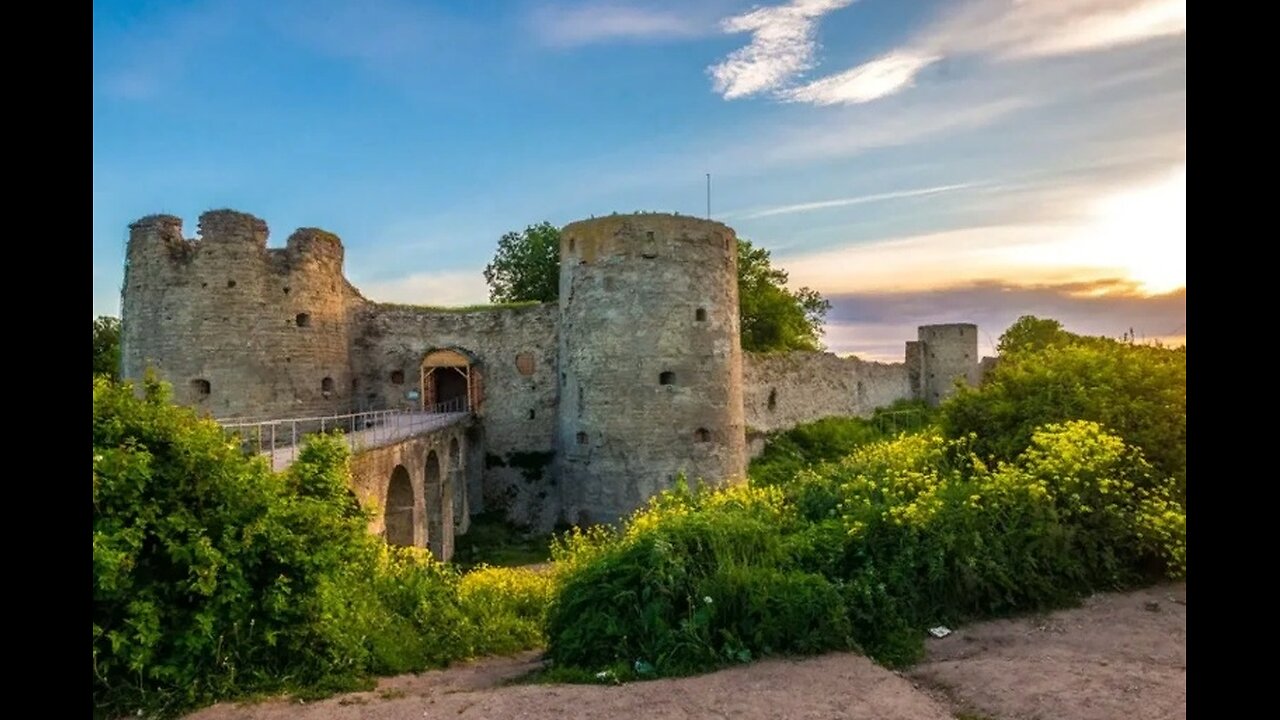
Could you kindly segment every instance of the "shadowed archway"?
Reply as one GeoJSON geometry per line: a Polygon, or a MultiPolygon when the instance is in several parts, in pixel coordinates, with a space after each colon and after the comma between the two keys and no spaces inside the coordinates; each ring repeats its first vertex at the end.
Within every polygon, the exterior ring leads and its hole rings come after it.
{"type": "Polygon", "coordinates": [[[408,471],[403,465],[397,465],[391,475],[387,489],[384,516],[385,535],[386,542],[393,545],[410,546],[414,545],[413,530],[414,499],[412,485],[408,471]]]}
{"type": "Polygon", "coordinates": [[[452,494],[451,489],[442,474],[439,457],[433,449],[428,452],[425,463],[425,480],[424,484],[427,545],[433,556],[442,562],[451,558],[453,545],[453,528],[451,524],[446,527],[445,518],[452,516],[452,494]]]}
{"type": "Polygon", "coordinates": [[[424,356],[420,370],[421,403],[424,410],[436,412],[455,412],[478,411],[482,398],[480,373],[475,358],[468,352],[455,348],[444,348],[430,351],[424,356]]]}

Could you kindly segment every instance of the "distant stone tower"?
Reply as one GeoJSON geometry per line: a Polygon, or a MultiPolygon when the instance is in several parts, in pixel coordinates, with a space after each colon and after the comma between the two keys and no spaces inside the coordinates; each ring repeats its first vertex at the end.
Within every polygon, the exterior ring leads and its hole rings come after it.
{"type": "Polygon", "coordinates": [[[745,449],[735,232],[721,223],[664,213],[607,216],[569,224],[561,232],[559,360],[561,379],[558,437],[564,518],[575,523],[616,521],[668,486],[678,473],[719,485],[745,476],[745,449]]]}
{"type": "Polygon", "coordinates": [[[175,400],[217,417],[278,417],[345,412],[351,408],[353,394],[347,311],[348,298],[355,293],[343,276],[343,248],[337,236],[313,228],[296,231],[283,249],[267,249],[267,223],[251,215],[227,210],[205,212],[199,220],[199,240],[184,240],[180,218],[154,214],[131,224],[122,298],[122,371],[125,378],[138,380],[149,366],[173,385],[175,400]]]}
{"type": "Polygon", "coordinates": [[[981,377],[978,350],[978,332],[976,324],[961,323],[919,326],[918,331],[918,341],[907,343],[906,354],[909,381],[914,395],[934,407],[954,393],[956,378],[962,378],[970,385],[977,385],[981,377]]]}

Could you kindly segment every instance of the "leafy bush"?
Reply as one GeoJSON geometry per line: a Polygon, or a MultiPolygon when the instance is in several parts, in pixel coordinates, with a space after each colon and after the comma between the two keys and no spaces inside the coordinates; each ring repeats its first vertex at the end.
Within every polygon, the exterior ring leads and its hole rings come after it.
{"type": "Polygon", "coordinates": [[[415,671],[477,654],[507,652],[537,645],[550,581],[524,571],[486,571],[464,577],[418,548],[390,548],[368,532],[369,518],[349,491],[348,449],[338,437],[313,436],[286,473],[271,473],[262,457],[247,458],[218,425],[170,404],[166,387],[148,380],[142,398],[131,387],[95,378],[93,408],[93,643],[95,712],[113,717],[141,710],[165,716],[191,706],[248,693],[284,691],[323,692],[358,686],[370,674],[415,671]]]}
{"type": "Polygon", "coordinates": [[[986,459],[1011,460],[1029,445],[1033,431],[1040,426],[1072,420],[1096,421],[1140,449],[1156,468],[1179,479],[1185,494],[1186,456],[1186,347],[1175,349],[1131,344],[1103,338],[1080,337],[1053,327],[1042,327],[1026,317],[1001,337],[1001,346],[1008,349],[978,388],[964,388],[941,407],[941,423],[947,435],[954,438],[977,435],[973,450],[986,459]]]}
{"type": "Polygon", "coordinates": [[[700,489],[693,492],[681,486],[654,499],[647,508],[635,514],[623,533],[574,534],[569,541],[575,548],[557,547],[557,553],[571,569],[562,570],[562,583],[548,616],[549,657],[558,665],[611,669],[615,678],[642,673],[635,668],[647,668],[660,675],[684,674],[769,653],[808,652],[847,646],[848,632],[838,592],[824,577],[797,569],[784,540],[785,530],[798,524],[777,489],[740,487],[717,492],[700,489]],[[586,558],[571,557],[574,548],[586,558]]]}
{"type": "Polygon", "coordinates": [[[751,461],[749,472],[752,482],[761,485],[787,486],[799,471],[817,464],[838,459],[869,443],[890,437],[900,431],[921,431],[929,425],[934,413],[921,402],[900,401],[891,406],[879,409],[868,419],[853,417],[831,417],[800,425],[772,436],[760,456],[751,461]]]}
{"type": "Polygon", "coordinates": [[[947,439],[935,431],[866,444],[840,460],[802,470],[790,485],[690,491],[681,487],[655,498],[619,532],[573,533],[555,548],[563,579],[548,619],[549,654],[556,663],[586,673],[604,669],[608,678],[636,677],[641,666],[658,675],[683,674],[772,653],[805,653],[856,646],[888,665],[908,664],[920,656],[924,627],[1013,612],[1063,606],[1096,589],[1114,589],[1160,576],[1185,577],[1185,512],[1175,500],[1177,481],[1153,468],[1139,451],[1093,422],[1074,421],[1038,428],[1015,461],[990,466],[971,450],[977,438],[947,439]]]}
{"type": "Polygon", "coordinates": [[[545,613],[552,597],[553,579],[550,574],[515,568],[495,568],[482,566],[463,575],[459,589],[459,597],[462,610],[477,629],[478,643],[471,653],[476,655],[508,653],[544,644],[545,613]]]}

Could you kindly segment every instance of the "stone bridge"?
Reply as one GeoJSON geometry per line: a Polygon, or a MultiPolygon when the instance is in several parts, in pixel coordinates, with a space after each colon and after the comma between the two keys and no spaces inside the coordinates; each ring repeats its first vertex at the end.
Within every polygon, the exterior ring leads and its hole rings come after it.
{"type": "Polygon", "coordinates": [[[320,417],[257,420],[238,418],[218,421],[230,432],[238,434],[247,452],[267,455],[274,470],[285,470],[294,460],[305,436],[313,432],[342,433],[351,448],[351,488],[361,505],[374,511],[369,530],[392,544],[428,548],[436,559],[447,561],[453,556],[455,535],[465,533],[469,527],[471,487],[478,485],[479,471],[468,473],[468,430],[472,425],[472,413],[453,408],[439,408],[428,412],[382,411],[320,417]]]}

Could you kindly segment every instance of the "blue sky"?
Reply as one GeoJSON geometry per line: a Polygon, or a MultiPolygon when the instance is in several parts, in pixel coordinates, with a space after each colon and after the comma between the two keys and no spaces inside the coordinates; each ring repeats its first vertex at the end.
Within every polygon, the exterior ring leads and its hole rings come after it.
{"type": "Polygon", "coordinates": [[[1019,314],[1055,316],[1078,332],[1185,341],[1186,0],[797,0],[754,5],[734,0],[509,2],[310,1],[100,2],[94,5],[93,314],[116,314],[129,221],[163,211],[183,217],[191,237],[204,210],[231,206],[266,219],[277,246],[298,226],[321,226],[344,238],[347,275],[370,299],[427,304],[474,303],[487,299],[481,272],[503,232],[548,219],[557,225],[594,214],[650,210],[705,214],[705,173],[712,172],[712,215],[770,250],[796,286],[814,286],[834,301],[825,340],[832,351],[896,360],[920,323],[974,321],[985,331],[984,349],[1019,314]]]}

